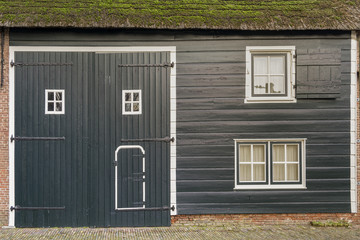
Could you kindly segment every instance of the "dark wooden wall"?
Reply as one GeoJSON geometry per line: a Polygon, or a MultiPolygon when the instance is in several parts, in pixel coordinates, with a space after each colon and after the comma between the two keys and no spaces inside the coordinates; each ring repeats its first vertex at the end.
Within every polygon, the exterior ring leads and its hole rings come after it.
{"type": "MultiPolygon", "coordinates": [[[[38,30],[12,29],[10,36],[10,46],[32,45],[52,46],[176,46],[177,70],[177,204],[178,214],[245,213],[346,212],[350,211],[350,53],[350,32],[227,32],[173,31],[73,30],[38,30]],[[339,92],[336,97],[324,98],[317,96],[313,98],[303,98],[307,93],[302,92],[302,98],[295,103],[279,104],[244,104],[245,90],[245,46],[289,46],[296,46],[297,51],[303,53],[311,49],[332,49],[341,54],[339,92]],[[234,191],[234,138],[307,138],[306,165],[306,190],[262,190],[234,191]]],[[[311,77],[306,74],[306,78],[311,84],[311,77]]]]}

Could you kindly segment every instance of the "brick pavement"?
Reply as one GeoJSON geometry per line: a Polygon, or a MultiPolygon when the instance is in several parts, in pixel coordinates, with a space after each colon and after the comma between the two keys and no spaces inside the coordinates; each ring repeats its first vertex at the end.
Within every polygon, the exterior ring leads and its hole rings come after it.
{"type": "Polygon", "coordinates": [[[189,239],[193,240],[200,239],[246,239],[263,240],[270,239],[274,240],[283,239],[338,239],[344,240],[351,239],[360,239],[360,227],[353,227],[349,228],[341,227],[313,227],[309,225],[254,225],[250,226],[238,225],[231,225],[208,226],[178,226],[154,228],[45,228],[23,229],[0,229],[0,239],[179,239],[184,240],[189,239]]]}

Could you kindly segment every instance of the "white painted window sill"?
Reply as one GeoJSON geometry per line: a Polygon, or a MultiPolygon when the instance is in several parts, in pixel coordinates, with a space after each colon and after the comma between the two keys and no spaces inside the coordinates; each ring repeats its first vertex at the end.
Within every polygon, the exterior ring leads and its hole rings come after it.
{"type": "Polygon", "coordinates": [[[244,103],[296,103],[296,99],[294,98],[246,98],[244,101],[244,103]]]}
{"type": "Polygon", "coordinates": [[[264,190],[281,189],[289,190],[296,189],[307,189],[307,187],[302,185],[294,185],[289,184],[285,185],[247,185],[237,186],[233,189],[234,191],[245,190],[264,190]]]}

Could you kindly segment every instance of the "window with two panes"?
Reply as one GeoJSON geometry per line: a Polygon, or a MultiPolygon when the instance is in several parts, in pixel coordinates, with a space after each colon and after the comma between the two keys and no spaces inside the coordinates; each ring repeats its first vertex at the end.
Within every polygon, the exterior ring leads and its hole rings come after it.
{"type": "Polygon", "coordinates": [[[263,188],[277,186],[292,188],[292,185],[299,187],[305,187],[305,183],[303,180],[303,173],[304,157],[302,153],[305,140],[291,142],[271,141],[273,140],[263,141],[254,141],[248,142],[240,140],[236,142],[236,188],[241,188],[245,186],[257,185],[263,188]]]}

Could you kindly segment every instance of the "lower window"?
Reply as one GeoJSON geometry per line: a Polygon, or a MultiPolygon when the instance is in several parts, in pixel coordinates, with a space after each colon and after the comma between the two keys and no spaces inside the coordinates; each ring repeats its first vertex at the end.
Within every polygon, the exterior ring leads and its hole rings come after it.
{"type": "Polygon", "coordinates": [[[305,143],[306,139],[260,139],[256,140],[236,139],[235,142],[235,189],[277,189],[275,188],[282,189],[287,188],[291,189],[296,188],[306,188],[305,181],[305,143]]]}

